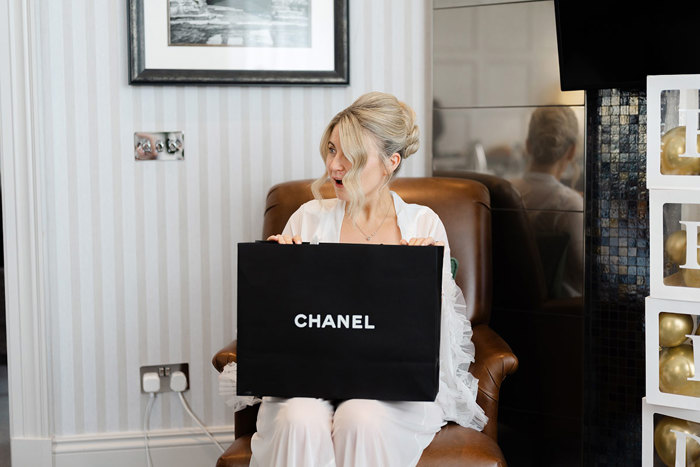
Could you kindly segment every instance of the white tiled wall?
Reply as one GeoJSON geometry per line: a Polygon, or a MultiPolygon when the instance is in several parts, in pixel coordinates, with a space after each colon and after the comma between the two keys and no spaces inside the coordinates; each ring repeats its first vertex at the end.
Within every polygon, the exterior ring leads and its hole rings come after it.
{"type": "Polygon", "coordinates": [[[439,101],[439,107],[503,107],[549,105],[583,105],[583,92],[560,92],[554,5],[552,1],[531,2],[439,9],[434,10],[434,97],[439,101]]]}

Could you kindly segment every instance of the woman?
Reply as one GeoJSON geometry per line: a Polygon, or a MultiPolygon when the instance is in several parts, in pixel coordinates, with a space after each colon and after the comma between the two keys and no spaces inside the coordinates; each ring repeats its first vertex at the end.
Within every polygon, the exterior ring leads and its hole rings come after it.
{"type": "Polygon", "coordinates": [[[481,408],[476,404],[477,380],[467,372],[474,355],[470,324],[466,318],[464,300],[450,273],[449,248],[444,227],[435,213],[427,207],[405,203],[387,187],[403,160],[418,150],[418,130],[414,111],[391,95],[375,92],[362,96],[332,119],[322,137],[320,151],[326,165],[326,173],[311,186],[316,199],[301,206],[291,217],[282,233],[268,238],[283,244],[296,244],[306,241],[378,244],[425,245],[445,244],[440,360],[441,364],[439,393],[435,402],[387,402],[371,400],[347,400],[334,407],[330,401],[307,398],[264,398],[258,415],[257,432],[252,439],[252,466],[415,466],[424,449],[447,421],[455,421],[464,426],[482,430],[487,420],[481,408]],[[319,189],[328,179],[332,180],[337,198],[321,200],[319,189]]]}

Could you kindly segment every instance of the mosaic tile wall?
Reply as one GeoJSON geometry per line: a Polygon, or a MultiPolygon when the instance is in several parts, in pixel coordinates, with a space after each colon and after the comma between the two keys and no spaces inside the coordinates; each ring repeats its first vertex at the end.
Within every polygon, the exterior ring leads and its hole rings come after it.
{"type": "Polygon", "coordinates": [[[649,293],[649,223],[648,192],[646,188],[646,97],[644,92],[612,90],[591,91],[587,94],[586,214],[586,248],[584,402],[584,465],[641,465],[641,400],[644,395],[645,377],[644,344],[644,299],[649,293]]]}

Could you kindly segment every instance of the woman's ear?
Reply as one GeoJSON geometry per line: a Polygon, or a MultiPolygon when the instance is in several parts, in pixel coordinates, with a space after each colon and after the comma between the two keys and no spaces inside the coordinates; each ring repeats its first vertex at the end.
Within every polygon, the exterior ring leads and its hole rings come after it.
{"type": "Polygon", "coordinates": [[[389,158],[389,162],[388,166],[390,173],[387,175],[389,175],[393,174],[401,163],[401,157],[399,153],[393,153],[389,158]]]}

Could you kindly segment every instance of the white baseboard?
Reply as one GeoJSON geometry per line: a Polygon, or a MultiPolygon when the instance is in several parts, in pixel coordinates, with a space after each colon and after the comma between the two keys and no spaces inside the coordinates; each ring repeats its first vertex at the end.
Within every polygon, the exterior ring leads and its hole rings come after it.
{"type": "MultiPolygon", "coordinates": [[[[142,431],[121,433],[96,434],[62,437],[55,437],[53,445],[53,467],[108,467],[145,466],[145,442],[142,431]]],[[[154,467],[168,466],[173,467],[214,466],[221,453],[217,446],[199,430],[193,428],[174,430],[159,430],[149,432],[149,445],[154,467]]],[[[209,430],[223,447],[227,448],[233,442],[234,436],[232,426],[210,427],[209,430]]],[[[20,463],[16,465],[40,465],[20,463]]]]}

